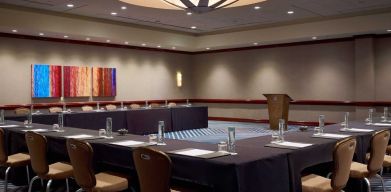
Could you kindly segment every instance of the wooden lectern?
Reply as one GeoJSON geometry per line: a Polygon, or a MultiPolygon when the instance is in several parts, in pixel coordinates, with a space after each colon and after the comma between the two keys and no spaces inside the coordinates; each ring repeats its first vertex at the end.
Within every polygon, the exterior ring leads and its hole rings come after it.
{"type": "Polygon", "coordinates": [[[292,99],[286,94],[264,94],[264,95],[267,99],[269,116],[269,120],[270,128],[276,131],[279,127],[279,119],[284,119],[285,121],[285,131],[287,128],[289,109],[289,104],[292,99]]]}

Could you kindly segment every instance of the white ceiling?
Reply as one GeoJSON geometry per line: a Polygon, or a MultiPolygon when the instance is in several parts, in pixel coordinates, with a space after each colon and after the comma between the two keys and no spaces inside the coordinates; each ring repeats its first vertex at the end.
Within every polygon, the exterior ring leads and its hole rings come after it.
{"type": "Polygon", "coordinates": [[[77,15],[100,18],[129,23],[193,33],[196,34],[215,33],[266,26],[313,20],[319,20],[355,14],[359,15],[368,12],[378,12],[391,8],[391,0],[268,0],[257,5],[262,7],[258,11],[253,8],[255,5],[223,9],[208,13],[187,15],[185,11],[165,10],[141,7],[123,3],[117,0],[0,0],[1,3],[52,11],[77,15]],[[68,3],[75,4],[73,8],[66,7],[68,3]],[[286,13],[290,10],[296,12],[290,15],[286,13]],[[121,6],[126,6],[127,10],[121,10],[121,6]],[[111,12],[119,13],[115,16],[111,16],[111,12]],[[190,29],[191,26],[197,26],[197,29],[190,29]]]}

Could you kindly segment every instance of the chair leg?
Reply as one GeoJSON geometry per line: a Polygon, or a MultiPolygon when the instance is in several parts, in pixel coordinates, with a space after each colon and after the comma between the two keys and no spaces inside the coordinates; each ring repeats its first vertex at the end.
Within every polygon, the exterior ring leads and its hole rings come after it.
{"type": "Polygon", "coordinates": [[[383,168],[384,170],[383,166],[380,170],[380,174],[382,177],[383,173],[383,168]]]}
{"type": "Polygon", "coordinates": [[[7,167],[6,171],[5,172],[5,178],[4,182],[5,180],[4,192],[7,192],[8,188],[8,175],[11,168],[12,167],[7,167]]]}
{"type": "Polygon", "coordinates": [[[52,180],[49,180],[46,186],[46,192],[49,192],[50,191],[50,187],[52,182],[52,180]]]}
{"type": "Polygon", "coordinates": [[[383,192],[387,192],[386,191],[383,178],[379,175],[378,174],[374,175],[379,178],[381,181],[381,183],[383,188],[383,192]]]}
{"type": "Polygon", "coordinates": [[[329,172],[326,177],[326,178],[330,178],[332,174],[332,172],[329,172]]]}
{"type": "Polygon", "coordinates": [[[371,187],[370,182],[368,178],[364,178],[364,179],[366,183],[368,188],[367,191],[370,192],[371,192],[371,187]]]}
{"type": "Polygon", "coordinates": [[[76,191],[77,192],[83,192],[83,189],[81,188],[76,191]]]}
{"type": "MultiPolygon", "coordinates": [[[[38,175],[37,177],[36,175],[35,178],[34,176],[30,182],[28,192],[31,192],[32,188],[32,186],[35,180],[39,179],[38,175]]],[[[42,180],[41,179],[41,181],[42,181],[42,180]]]]}
{"type": "Polygon", "coordinates": [[[27,164],[26,169],[26,170],[28,185],[30,182],[30,178],[29,167],[27,164]]]}
{"type": "Polygon", "coordinates": [[[67,177],[66,180],[66,188],[67,190],[65,191],[69,192],[69,181],[67,177]]]}

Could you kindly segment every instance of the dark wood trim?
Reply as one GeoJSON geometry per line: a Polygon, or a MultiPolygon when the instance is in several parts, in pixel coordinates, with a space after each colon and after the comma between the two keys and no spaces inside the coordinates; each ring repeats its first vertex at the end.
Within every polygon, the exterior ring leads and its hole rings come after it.
{"type": "MultiPolygon", "coordinates": [[[[258,123],[263,123],[268,124],[269,122],[269,120],[262,120],[252,119],[240,118],[222,117],[208,117],[209,120],[222,121],[226,121],[241,122],[258,123]]],[[[291,125],[311,126],[318,126],[319,124],[318,122],[314,122],[298,121],[288,121],[288,124],[291,125]]],[[[324,123],[327,125],[335,124],[336,123],[326,122],[328,123],[324,123]]]]}
{"type": "Polygon", "coordinates": [[[85,45],[99,46],[116,48],[120,48],[136,50],[152,51],[161,52],[177,53],[182,54],[193,55],[211,53],[231,52],[236,51],[243,51],[248,50],[263,49],[283,47],[297,46],[306,45],[312,45],[328,43],[332,43],[352,41],[356,39],[363,38],[382,38],[391,37],[391,34],[387,33],[383,34],[365,34],[351,37],[337,38],[333,39],[315,40],[287,43],[282,43],[266,45],[251,46],[235,48],[221,49],[213,50],[197,51],[193,52],[168,49],[161,49],[149,47],[126,45],[98,42],[82,40],[77,40],[57,38],[27,35],[8,33],[0,33],[0,37],[14,38],[21,39],[35,40],[55,42],[74,44],[85,45]]]}

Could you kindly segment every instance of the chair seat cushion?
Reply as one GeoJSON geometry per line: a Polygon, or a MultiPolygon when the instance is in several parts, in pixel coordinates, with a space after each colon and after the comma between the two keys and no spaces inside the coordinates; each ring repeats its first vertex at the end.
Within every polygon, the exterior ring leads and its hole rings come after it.
{"type": "Polygon", "coordinates": [[[96,179],[96,185],[94,189],[94,191],[105,192],[119,191],[126,190],[128,187],[128,181],[126,177],[120,176],[120,175],[107,172],[103,172],[95,175],[96,179]]]}
{"type": "Polygon", "coordinates": [[[301,178],[302,182],[302,191],[305,192],[332,192],[333,190],[331,186],[331,180],[327,178],[313,174],[311,174],[301,178]]]}
{"type": "Polygon", "coordinates": [[[355,162],[352,162],[350,170],[350,176],[351,178],[362,179],[366,177],[369,173],[368,168],[367,170],[367,165],[355,162]]]}
{"type": "Polygon", "coordinates": [[[6,163],[6,166],[15,167],[23,166],[27,166],[30,162],[30,156],[27,154],[21,153],[17,153],[19,154],[16,154],[8,156],[8,159],[6,163]]]}
{"type": "Polygon", "coordinates": [[[73,168],[70,164],[66,163],[59,162],[49,165],[49,171],[46,176],[47,179],[55,179],[53,180],[61,179],[65,179],[73,176],[73,168]]]}

